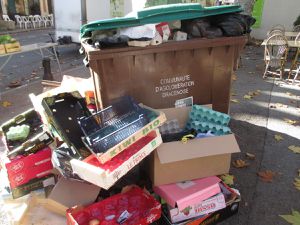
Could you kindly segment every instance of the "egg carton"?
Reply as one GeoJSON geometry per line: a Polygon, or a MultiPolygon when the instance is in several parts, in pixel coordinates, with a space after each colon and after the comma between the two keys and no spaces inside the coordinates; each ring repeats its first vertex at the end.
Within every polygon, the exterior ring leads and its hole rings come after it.
{"type": "Polygon", "coordinates": [[[203,133],[210,131],[211,131],[211,133],[217,136],[219,136],[229,134],[231,133],[231,131],[229,127],[216,124],[208,122],[196,121],[192,121],[187,123],[187,129],[194,129],[198,132],[203,133]]]}
{"type": "Polygon", "coordinates": [[[219,124],[217,125],[227,126],[230,120],[230,116],[226,114],[215,111],[206,107],[205,107],[198,105],[193,105],[192,109],[189,116],[189,121],[200,121],[214,123],[219,124]]]}

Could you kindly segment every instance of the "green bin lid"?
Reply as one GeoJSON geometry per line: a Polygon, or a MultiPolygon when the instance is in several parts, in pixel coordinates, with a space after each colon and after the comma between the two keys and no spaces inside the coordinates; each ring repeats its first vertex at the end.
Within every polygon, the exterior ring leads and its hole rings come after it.
{"type": "Polygon", "coordinates": [[[116,18],[94,21],[90,23],[86,24],[81,27],[81,38],[88,37],[90,36],[92,31],[103,30],[115,29],[123,27],[130,27],[156,23],[172,21],[177,20],[183,20],[204,17],[229,13],[239,12],[244,11],[240,5],[228,5],[208,7],[203,7],[197,3],[187,3],[185,4],[173,4],[156,6],[143,9],[139,11],[135,12],[135,16],[131,13],[124,17],[116,18]]]}

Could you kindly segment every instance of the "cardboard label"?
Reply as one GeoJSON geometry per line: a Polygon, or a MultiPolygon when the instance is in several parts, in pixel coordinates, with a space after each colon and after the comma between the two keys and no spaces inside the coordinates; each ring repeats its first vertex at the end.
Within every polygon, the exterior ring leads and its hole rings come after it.
{"type": "Polygon", "coordinates": [[[183,182],[180,182],[176,184],[179,188],[184,189],[186,189],[190,187],[195,185],[196,184],[192,181],[187,181],[183,182]]]}
{"type": "Polygon", "coordinates": [[[178,222],[203,215],[205,215],[209,213],[217,211],[226,207],[225,199],[224,195],[221,193],[201,202],[198,204],[186,207],[186,208],[180,211],[179,210],[178,208],[171,208],[169,212],[171,220],[174,223],[178,222]]]}

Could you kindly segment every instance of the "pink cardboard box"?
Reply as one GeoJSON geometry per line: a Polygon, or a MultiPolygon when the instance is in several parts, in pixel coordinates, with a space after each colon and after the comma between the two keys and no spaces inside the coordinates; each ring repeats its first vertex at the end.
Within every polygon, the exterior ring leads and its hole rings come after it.
{"type": "Polygon", "coordinates": [[[219,184],[221,180],[215,176],[210,177],[177,183],[158,186],[154,187],[154,192],[162,198],[173,208],[177,207],[181,211],[190,206],[194,205],[207,199],[215,195],[220,193],[221,191],[219,184]]]}
{"type": "Polygon", "coordinates": [[[225,197],[222,193],[216,194],[218,195],[213,196],[208,199],[193,205],[189,206],[183,210],[181,211],[177,208],[173,208],[169,206],[168,205],[169,211],[169,216],[171,220],[172,223],[175,223],[183,221],[188,219],[193,218],[210,213],[217,211],[226,207],[225,197]]]}

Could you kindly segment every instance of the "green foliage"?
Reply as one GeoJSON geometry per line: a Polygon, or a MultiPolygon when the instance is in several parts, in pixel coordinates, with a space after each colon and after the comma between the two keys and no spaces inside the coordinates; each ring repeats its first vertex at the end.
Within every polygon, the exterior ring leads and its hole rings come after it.
{"type": "Polygon", "coordinates": [[[300,15],[299,15],[293,24],[295,26],[300,25],[300,15]]]}
{"type": "Polygon", "coordinates": [[[9,35],[4,35],[0,36],[0,44],[2,44],[13,43],[17,41],[9,35]]]}

